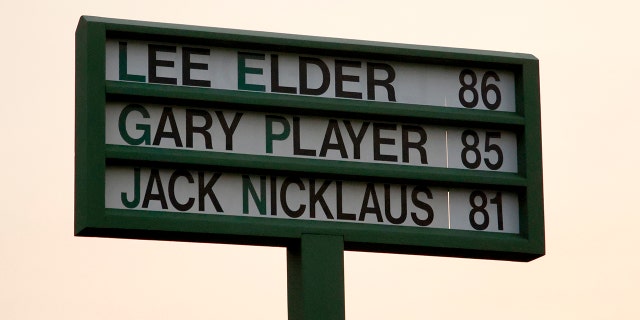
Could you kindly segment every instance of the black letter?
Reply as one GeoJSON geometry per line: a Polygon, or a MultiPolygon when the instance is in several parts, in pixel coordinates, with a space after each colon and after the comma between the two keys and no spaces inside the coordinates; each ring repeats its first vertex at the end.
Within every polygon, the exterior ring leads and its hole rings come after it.
{"type": "Polygon", "coordinates": [[[306,206],[302,204],[299,206],[297,210],[293,210],[288,206],[286,198],[287,194],[287,189],[290,184],[296,184],[301,190],[305,190],[305,187],[303,183],[300,178],[296,177],[287,177],[283,182],[280,191],[280,201],[283,209],[286,214],[290,217],[295,218],[299,218],[304,212],[306,206]]]}
{"type": "Polygon", "coordinates": [[[190,209],[193,205],[196,199],[190,197],[185,204],[181,204],[175,197],[175,183],[178,177],[182,176],[186,178],[189,183],[193,183],[195,181],[191,175],[187,170],[182,169],[180,170],[176,170],[171,176],[169,182],[169,197],[170,201],[175,208],[180,211],[186,211],[190,209]]]}
{"type": "Polygon", "coordinates": [[[207,112],[203,110],[193,109],[186,109],[186,148],[193,148],[193,137],[194,133],[200,133],[203,137],[205,141],[205,149],[212,149],[212,141],[211,134],[207,130],[211,129],[212,124],[212,120],[211,115],[207,112]],[[204,118],[205,122],[204,126],[200,127],[194,127],[193,122],[193,116],[199,116],[204,118]]]}
{"type": "Polygon", "coordinates": [[[328,206],[324,198],[323,199],[323,194],[332,182],[331,180],[325,180],[317,193],[315,190],[315,179],[310,179],[309,181],[310,185],[310,189],[309,193],[310,197],[309,203],[310,209],[310,217],[315,219],[315,210],[316,202],[320,202],[321,205],[328,219],[334,219],[328,206]]]}
{"type": "Polygon", "coordinates": [[[165,107],[161,115],[159,122],[158,129],[154,138],[153,145],[159,145],[162,138],[173,138],[176,147],[182,147],[182,144],[174,115],[170,107],[165,107]],[[166,124],[168,118],[171,129],[167,132],[164,131],[166,124]]]}
{"type": "Polygon", "coordinates": [[[150,200],[155,200],[160,201],[162,209],[166,209],[168,208],[162,183],[158,169],[151,169],[150,175],[145,194],[143,201],[142,208],[148,208],[150,200]],[[152,193],[154,184],[157,184],[158,193],[154,194],[152,193]]]}
{"type": "Polygon", "coordinates": [[[419,208],[424,210],[427,214],[426,219],[422,220],[419,219],[416,212],[411,212],[411,216],[415,224],[419,226],[427,226],[431,224],[434,218],[434,214],[433,210],[429,204],[418,199],[418,195],[420,192],[425,193],[428,199],[432,199],[432,194],[430,190],[426,187],[416,186],[412,192],[412,201],[415,206],[419,208]]]}
{"type": "Polygon", "coordinates": [[[345,128],[346,126],[349,136],[352,141],[354,149],[354,159],[360,159],[360,145],[363,139],[367,129],[370,123],[368,122],[363,122],[357,135],[355,133],[351,124],[349,120],[344,120],[345,128]]]}
{"type": "Polygon", "coordinates": [[[391,138],[380,138],[380,130],[396,130],[396,124],[377,123],[373,123],[373,133],[374,155],[374,160],[396,162],[398,157],[394,155],[387,155],[381,154],[380,145],[383,144],[391,145],[395,144],[395,140],[391,138]]]}
{"type": "Polygon", "coordinates": [[[349,213],[343,212],[342,201],[343,203],[342,192],[342,181],[336,181],[336,193],[337,211],[337,215],[336,215],[338,220],[350,220],[355,221],[356,219],[356,214],[354,213],[349,213]]]}
{"type": "Polygon", "coordinates": [[[206,87],[210,87],[211,85],[210,81],[204,80],[191,79],[191,75],[190,71],[193,69],[204,70],[208,70],[208,65],[205,63],[199,63],[191,62],[191,54],[203,55],[210,56],[210,49],[197,48],[183,47],[182,54],[182,84],[184,85],[206,87]]]}
{"type": "Polygon", "coordinates": [[[299,57],[299,72],[300,94],[309,95],[320,95],[326,92],[330,84],[330,74],[329,70],[327,66],[321,59],[308,57],[299,57]],[[321,71],[322,75],[322,82],[319,88],[308,88],[307,65],[309,64],[313,64],[319,67],[321,71]]]}
{"type": "Polygon", "coordinates": [[[271,91],[274,92],[283,93],[296,94],[296,88],[292,87],[280,86],[279,83],[278,57],[279,56],[275,54],[271,54],[271,91]]]}
{"type": "Polygon", "coordinates": [[[157,66],[174,68],[174,62],[167,60],[157,60],[157,52],[163,52],[176,53],[176,47],[174,46],[148,44],[148,67],[149,83],[156,83],[177,85],[177,79],[173,78],[161,77],[156,76],[157,66]]]}
{"type": "Polygon", "coordinates": [[[218,118],[222,128],[225,134],[226,140],[226,150],[233,150],[233,135],[243,114],[243,113],[237,111],[232,122],[230,127],[224,117],[222,111],[215,111],[218,118]]]}
{"type": "Polygon", "coordinates": [[[277,186],[277,177],[275,176],[270,176],[270,193],[271,199],[270,203],[271,209],[271,215],[277,215],[277,186]]]}
{"type": "Polygon", "coordinates": [[[302,149],[300,146],[300,118],[295,116],[293,118],[293,129],[294,137],[293,135],[294,151],[294,155],[315,156],[316,156],[316,151],[311,149],[302,149]]]}
{"type": "Polygon", "coordinates": [[[213,190],[212,191],[213,186],[221,176],[221,173],[214,173],[211,179],[204,186],[204,174],[203,170],[198,172],[199,186],[198,192],[199,196],[199,211],[205,211],[204,200],[206,195],[210,195],[209,196],[217,212],[223,212],[223,211],[213,190]]]}
{"type": "Polygon", "coordinates": [[[387,89],[388,97],[388,101],[396,101],[394,88],[391,84],[395,78],[395,71],[390,65],[382,63],[373,63],[369,62],[367,65],[367,94],[369,100],[375,100],[375,85],[382,86],[387,89]],[[387,74],[387,78],[383,80],[375,80],[375,69],[380,69],[385,70],[387,74]]]}
{"type": "Polygon", "coordinates": [[[419,151],[422,164],[427,164],[427,153],[424,145],[427,141],[427,134],[424,129],[420,126],[406,125],[402,125],[402,154],[403,162],[408,163],[409,161],[409,148],[413,148],[419,151]],[[413,132],[418,133],[420,137],[419,141],[415,142],[409,142],[409,132],[413,132]]]}
{"type": "Polygon", "coordinates": [[[326,157],[327,151],[329,149],[334,149],[340,151],[340,154],[343,159],[348,157],[341,134],[338,124],[337,120],[333,119],[330,119],[326,130],[325,135],[320,152],[320,157],[326,157]],[[330,143],[331,139],[332,131],[336,137],[337,143],[330,143]]]}
{"type": "Polygon", "coordinates": [[[390,201],[390,184],[384,184],[385,196],[385,215],[388,221],[393,224],[402,224],[406,219],[407,214],[406,193],[406,185],[401,185],[401,212],[400,217],[396,218],[391,214],[390,201]]]}
{"type": "Polygon", "coordinates": [[[359,76],[355,75],[343,75],[343,67],[347,67],[360,68],[362,63],[358,61],[336,60],[335,63],[335,77],[336,81],[335,86],[335,93],[336,97],[349,98],[358,99],[362,99],[362,93],[358,92],[351,92],[343,90],[343,81],[352,82],[359,82],[359,76]]]}
{"type": "Polygon", "coordinates": [[[372,183],[367,183],[365,194],[363,200],[359,217],[359,221],[365,221],[365,214],[370,213],[374,213],[376,216],[378,222],[383,222],[382,215],[374,184],[372,183]],[[370,196],[373,200],[373,207],[368,206],[370,196]]]}

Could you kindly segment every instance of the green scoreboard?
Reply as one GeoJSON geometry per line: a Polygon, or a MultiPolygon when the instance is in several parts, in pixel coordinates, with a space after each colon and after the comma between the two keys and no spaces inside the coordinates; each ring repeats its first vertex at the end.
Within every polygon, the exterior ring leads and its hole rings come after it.
{"type": "Polygon", "coordinates": [[[532,55],[335,39],[87,17],[81,17],[76,33],[76,108],[75,233],[80,236],[92,236],[282,246],[297,244],[305,234],[338,236],[347,250],[353,250],[523,261],[528,261],[544,255],[544,232],[538,60],[532,55]]]}

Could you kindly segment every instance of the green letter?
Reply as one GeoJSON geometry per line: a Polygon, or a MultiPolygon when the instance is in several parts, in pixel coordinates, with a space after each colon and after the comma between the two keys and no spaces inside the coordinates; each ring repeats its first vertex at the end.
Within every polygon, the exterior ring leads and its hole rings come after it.
{"type": "Polygon", "coordinates": [[[140,124],[136,124],[136,129],[141,131],[144,133],[138,138],[132,138],[127,131],[126,124],[126,120],[130,112],[134,111],[138,112],[145,118],[149,118],[150,116],[147,110],[142,106],[138,104],[129,104],[124,108],[120,114],[119,119],[119,132],[124,141],[130,145],[139,145],[143,143],[147,146],[150,142],[150,125],[140,124]]]}
{"type": "Polygon", "coordinates": [[[262,75],[264,70],[260,68],[246,67],[246,59],[265,60],[264,54],[238,52],[238,90],[245,90],[265,92],[265,86],[256,84],[246,84],[246,74],[255,74],[262,75]]]}
{"type": "Polygon", "coordinates": [[[248,192],[251,193],[252,198],[261,215],[266,215],[266,176],[260,176],[260,197],[258,197],[257,193],[254,187],[251,182],[250,178],[247,174],[242,176],[243,184],[243,213],[247,214],[249,213],[248,202],[248,192]]]}
{"type": "Polygon", "coordinates": [[[273,153],[273,149],[272,142],[275,140],[280,140],[280,141],[284,140],[289,136],[290,132],[290,126],[288,122],[284,117],[280,116],[267,115],[265,118],[266,124],[266,153],[273,153]],[[277,122],[276,121],[282,124],[283,128],[283,132],[278,134],[273,134],[273,122],[277,122]]]}
{"type": "Polygon", "coordinates": [[[124,206],[129,209],[137,207],[139,203],[140,197],[140,168],[134,168],[134,197],[133,201],[128,201],[127,196],[128,195],[124,192],[121,193],[121,200],[124,206]]]}
{"type": "Polygon", "coordinates": [[[127,42],[119,42],[119,80],[139,82],[146,82],[146,77],[142,75],[132,75],[128,74],[127,55],[127,42]]]}

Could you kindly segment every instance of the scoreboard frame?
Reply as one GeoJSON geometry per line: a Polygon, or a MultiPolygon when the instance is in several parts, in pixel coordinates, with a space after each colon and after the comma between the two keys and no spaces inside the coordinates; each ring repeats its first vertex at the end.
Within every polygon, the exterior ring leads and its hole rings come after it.
{"type": "Polygon", "coordinates": [[[76,32],[75,223],[75,235],[87,236],[294,247],[305,234],[342,236],[345,250],[521,261],[529,261],[545,255],[539,81],[538,61],[533,55],[474,50],[326,38],[112,19],[82,16],[76,32]],[[294,114],[419,123],[448,126],[505,130],[517,134],[517,173],[311,159],[110,145],[105,142],[105,107],[108,101],[124,101],[184,105],[201,107],[211,103],[226,107],[294,114]],[[302,220],[270,219],[243,216],[213,215],[105,208],[105,177],[107,166],[122,165],[167,168],[197,168],[263,175],[291,175],[388,183],[426,184],[445,187],[510,191],[518,194],[520,233],[514,234],[461,230],[302,220]],[[515,75],[516,112],[506,112],[376,101],[323,98],[319,97],[106,80],[105,43],[113,38],[235,48],[264,51],[268,50],[361,59],[388,60],[449,66],[509,70],[515,75]]]}

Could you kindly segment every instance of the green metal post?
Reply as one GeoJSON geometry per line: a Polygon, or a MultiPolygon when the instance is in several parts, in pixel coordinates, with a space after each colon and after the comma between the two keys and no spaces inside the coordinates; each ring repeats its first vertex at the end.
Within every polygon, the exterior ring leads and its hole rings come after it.
{"type": "Polygon", "coordinates": [[[309,234],[303,234],[299,244],[287,247],[288,302],[288,320],[345,320],[344,265],[344,242],[342,236],[309,234]]]}

